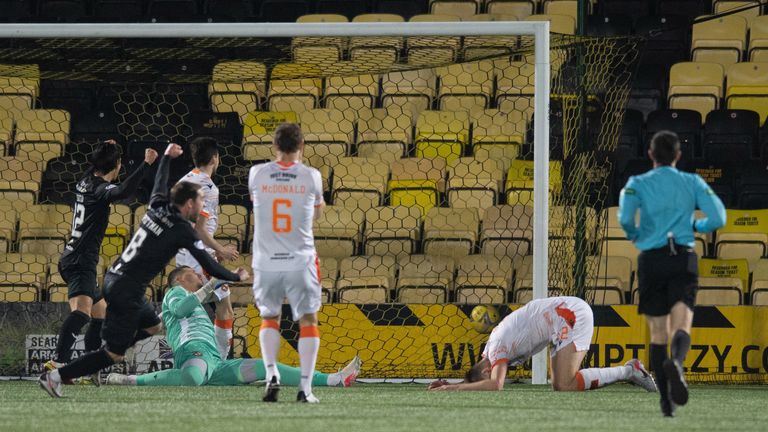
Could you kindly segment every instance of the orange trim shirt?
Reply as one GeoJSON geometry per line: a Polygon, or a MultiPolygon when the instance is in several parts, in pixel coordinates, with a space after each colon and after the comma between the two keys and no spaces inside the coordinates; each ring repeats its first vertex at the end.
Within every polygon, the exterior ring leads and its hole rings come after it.
{"type": "Polygon", "coordinates": [[[546,348],[549,343],[553,345],[552,356],[560,348],[571,342],[569,336],[576,325],[581,326],[580,320],[589,321],[588,329],[592,328],[592,318],[590,306],[581,299],[574,297],[553,297],[531,301],[521,308],[506,316],[492,332],[486,345],[483,354],[494,366],[500,363],[506,363],[510,366],[519,366],[535,354],[546,348]]]}
{"type": "Polygon", "coordinates": [[[253,249],[253,269],[263,271],[290,271],[303,270],[314,264],[316,255],[312,230],[315,208],[323,204],[322,178],[319,171],[300,162],[292,163],[270,162],[253,166],[249,174],[249,191],[253,205],[254,236],[253,249]]]}
{"type": "MultiPolygon", "coordinates": [[[[213,236],[217,229],[218,225],[219,189],[207,174],[195,168],[182,177],[179,182],[184,181],[200,185],[204,195],[204,204],[200,214],[207,217],[206,230],[213,236]]],[[[199,267],[196,261],[186,249],[181,249],[176,257],[177,266],[186,265],[196,269],[199,267]]],[[[214,250],[206,248],[212,254],[214,250]]]]}

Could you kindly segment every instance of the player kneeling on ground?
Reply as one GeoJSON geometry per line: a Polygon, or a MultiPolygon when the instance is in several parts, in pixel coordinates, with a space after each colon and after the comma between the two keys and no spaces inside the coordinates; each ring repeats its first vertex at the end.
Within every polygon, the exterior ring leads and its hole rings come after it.
{"type": "MultiPolygon", "coordinates": [[[[217,346],[214,327],[202,305],[210,301],[219,301],[214,291],[225,283],[214,279],[204,285],[201,277],[191,267],[181,266],[172,271],[168,277],[169,289],[163,298],[162,317],[167,333],[167,340],[174,353],[175,368],[137,376],[112,373],[107,377],[107,384],[150,386],[193,386],[208,385],[231,386],[266,380],[266,370],[262,359],[223,359],[217,346]]],[[[312,381],[313,386],[350,386],[360,372],[360,359],[356,356],[347,366],[338,373],[330,374],[315,372],[312,381]]],[[[278,364],[283,384],[296,386],[300,383],[301,373],[299,369],[278,364]]]]}
{"type": "Polygon", "coordinates": [[[464,383],[450,384],[442,379],[429,384],[429,390],[502,390],[509,366],[518,366],[551,343],[551,381],[554,391],[578,391],[591,390],[620,381],[626,381],[640,386],[650,392],[657,391],[655,383],[640,361],[633,359],[618,367],[579,369],[590,345],[593,332],[593,315],[590,306],[581,299],[574,297],[554,297],[531,301],[521,308],[508,315],[492,332],[483,353],[483,358],[468,371],[464,383]]]}

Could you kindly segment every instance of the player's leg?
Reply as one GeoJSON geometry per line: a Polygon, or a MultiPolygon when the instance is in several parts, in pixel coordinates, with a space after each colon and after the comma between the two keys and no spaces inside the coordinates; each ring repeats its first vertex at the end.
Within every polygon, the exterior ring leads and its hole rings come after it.
{"type": "MultiPolygon", "coordinates": [[[[231,359],[220,363],[214,371],[207,385],[230,386],[248,384],[266,379],[266,370],[262,359],[231,359]]],[[[359,357],[355,357],[352,362],[339,372],[330,374],[315,371],[312,381],[312,386],[350,386],[359,372],[360,366],[359,357]]],[[[278,363],[277,368],[281,377],[281,385],[299,386],[302,371],[298,368],[278,363]]]]}
{"type": "Polygon", "coordinates": [[[60,328],[54,361],[45,366],[50,369],[60,366],[71,361],[72,350],[76,337],[81,333],[82,329],[91,319],[91,312],[94,296],[96,296],[96,272],[74,267],[66,267],[59,264],[59,272],[67,284],[70,312],[60,328]]]}
{"type": "Polygon", "coordinates": [[[214,331],[217,347],[222,359],[227,359],[232,345],[233,331],[232,333],[234,313],[230,296],[226,296],[216,304],[214,327],[214,331]]]}
{"type": "Polygon", "coordinates": [[[687,250],[674,257],[675,271],[675,277],[669,282],[669,304],[672,305],[670,312],[670,323],[669,334],[671,358],[664,361],[663,368],[669,384],[670,399],[677,405],[685,405],[688,400],[688,389],[684,378],[683,365],[691,344],[691,339],[690,335],[692,324],[696,293],[698,289],[698,256],[691,250],[687,250]]]}
{"type": "Polygon", "coordinates": [[[253,289],[255,302],[262,318],[259,334],[259,341],[265,368],[265,375],[267,383],[266,392],[263,400],[267,402],[276,402],[280,387],[280,375],[277,365],[277,361],[280,344],[280,317],[285,290],[282,284],[282,273],[276,272],[262,272],[254,269],[253,278],[253,289]]]}
{"type": "Polygon", "coordinates": [[[93,304],[91,311],[91,320],[84,337],[84,342],[86,351],[94,351],[100,348],[102,340],[101,337],[101,331],[106,313],[106,303],[100,296],[93,304]]]}
{"type": "Polygon", "coordinates": [[[300,333],[298,347],[301,375],[297,397],[297,401],[314,403],[319,402],[312,394],[312,378],[314,374],[320,343],[320,338],[317,315],[321,305],[321,289],[319,277],[319,264],[316,260],[316,265],[311,265],[303,271],[286,274],[286,296],[291,306],[293,318],[299,321],[300,333]]]}

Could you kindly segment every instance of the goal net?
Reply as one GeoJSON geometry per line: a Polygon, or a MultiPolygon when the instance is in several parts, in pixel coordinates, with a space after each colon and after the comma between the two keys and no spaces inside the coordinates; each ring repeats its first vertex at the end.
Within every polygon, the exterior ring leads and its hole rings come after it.
{"type": "MultiPolygon", "coordinates": [[[[334,371],[359,353],[364,363],[363,377],[461,377],[462,370],[479,358],[486,336],[475,331],[468,321],[474,304],[496,304],[502,315],[533,298],[535,110],[535,48],[533,34],[473,35],[467,26],[444,22],[457,30],[449,36],[399,35],[392,29],[418,29],[418,25],[369,23],[378,36],[212,37],[93,37],[0,39],[0,259],[1,376],[34,374],[52,352],[58,328],[67,311],[66,287],[57,270],[57,260],[70,231],[74,185],[88,167],[87,157],[98,142],[114,138],[123,148],[123,179],[142,161],[145,148],[163,149],[170,140],[185,147],[196,136],[211,136],[219,140],[221,163],[213,179],[220,191],[217,239],[240,249],[237,265],[250,266],[253,224],[247,189],[247,172],[254,163],[272,159],[272,131],[280,122],[299,122],[305,137],[304,163],[321,171],[327,208],[314,230],[321,268],[324,306],[320,314],[322,346],[317,368],[334,371]]],[[[548,196],[547,285],[549,295],[580,295],[597,304],[632,302],[631,272],[615,271],[602,247],[620,179],[615,178],[621,121],[640,41],[629,38],[587,38],[552,33],[550,42],[551,82],[547,155],[542,153],[549,181],[541,186],[548,196]]],[[[99,277],[122,250],[144,214],[155,172],[145,177],[135,196],[114,204],[102,250],[99,277]]],[[[257,316],[250,285],[231,286],[235,311],[233,355],[259,357],[257,316]]],[[[158,367],[161,343],[139,346],[128,368],[142,371],[158,367]]],[[[281,362],[296,363],[297,326],[284,318],[281,362]]],[[[147,297],[159,304],[167,287],[161,273],[146,290],[147,297]]],[[[188,153],[171,167],[174,182],[194,167],[188,153]]],[[[510,373],[514,377],[530,376],[527,367],[510,373]]],[[[314,24],[295,24],[298,31],[314,24]]]]}

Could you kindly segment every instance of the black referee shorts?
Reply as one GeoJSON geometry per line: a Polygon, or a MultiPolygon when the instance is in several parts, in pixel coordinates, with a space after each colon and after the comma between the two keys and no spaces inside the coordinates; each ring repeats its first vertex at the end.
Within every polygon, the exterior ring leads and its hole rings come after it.
{"type": "Polygon", "coordinates": [[[95,268],[89,268],[77,265],[67,265],[59,262],[58,269],[60,275],[67,285],[68,293],[68,299],[83,295],[93,298],[93,303],[98,302],[102,297],[98,288],[96,272],[95,268]]]}
{"type": "Polygon", "coordinates": [[[639,313],[651,316],[663,316],[669,314],[673,305],[678,302],[684,302],[689,308],[693,309],[698,288],[698,257],[692,248],[676,245],[676,255],[669,253],[671,248],[667,247],[641,252],[638,259],[639,304],[638,309],[639,313]]]}
{"type": "Polygon", "coordinates": [[[132,347],[136,334],[140,330],[155,326],[161,322],[154,309],[144,295],[145,287],[124,276],[107,275],[105,279],[104,294],[107,305],[106,316],[103,324],[101,336],[106,342],[106,348],[109,352],[120,355],[124,355],[128,348],[132,347]]]}

